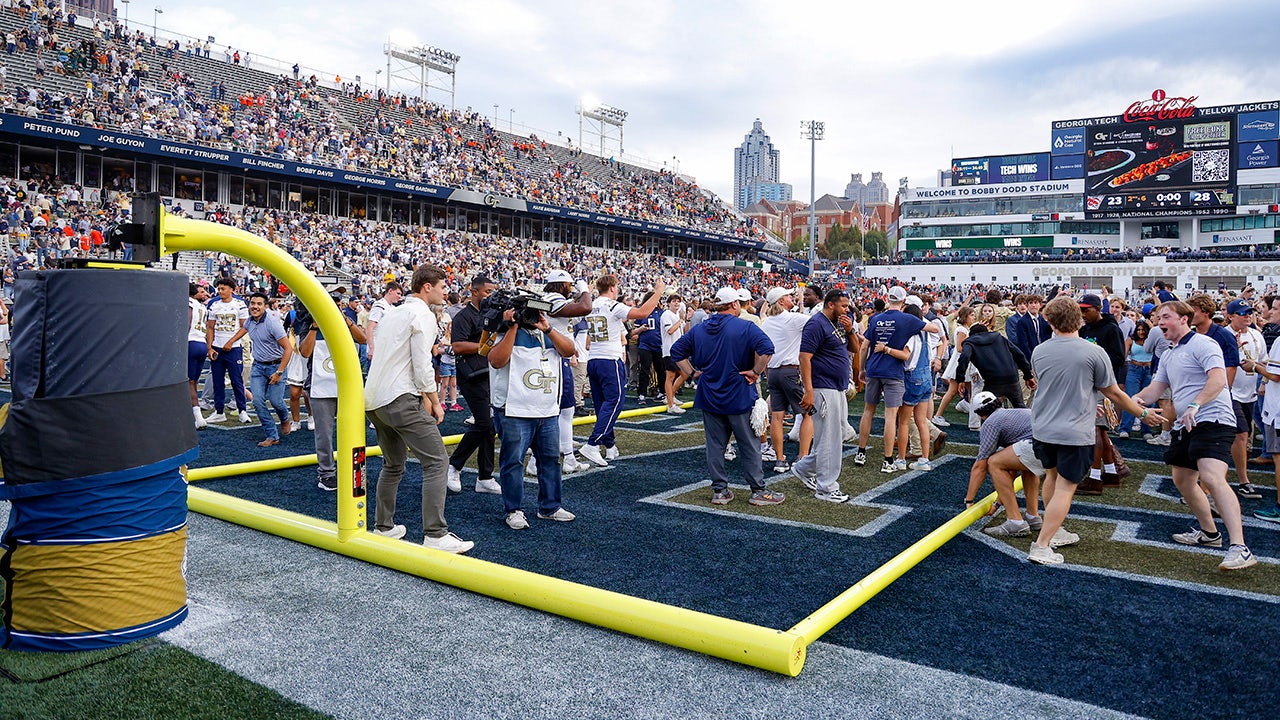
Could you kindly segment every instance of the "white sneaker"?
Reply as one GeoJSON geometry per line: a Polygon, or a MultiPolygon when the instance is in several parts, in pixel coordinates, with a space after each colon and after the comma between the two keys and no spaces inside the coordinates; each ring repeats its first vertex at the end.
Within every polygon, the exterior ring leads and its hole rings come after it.
{"type": "Polygon", "coordinates": [[[847,420],[844,424],[844,429],[842,441],[844,443],[852,443],[858,438],[858,434],[857,430],[853,428],[851,424],[847,420]]]}
{"type": "Polygon", "coordinates": [[[620,453],[616,445],[611,447],[607,448],[604,456],[606,460],[610,461],[618,459],[620,457],[620,453]]]}
{"type": "Polygon", "coordinates": [[[405,536],[406,532],[406,528],[404,525],[396,524],[391,529],[385,530],[380,530],[376,528],[372,529],[372,533],[392,539],[399,539],[405,536]]]}
{"type": "Polygon", "coordinates": [[[1156,435],[1153,435],[1146,440],[1147,444],[1162,446],[1171,446],[1171,435],[1164,433],[1156,435]]]}
{"type": "Polygon", "coordinates": [[[761,447],[761,457],[762,461],[776,461],[777,459],[776,452],[771,444],[765,443],[761,447]]]}
{"type": "Polygon", "coordinates": [[[540,510],[537,514],[537,518],[545,520],[550,520],[560,522],[567,522],[572,521],[576,518],[575,514],[562,507],[551,513],[544,513],[540,510]]]}
{"type": "Polygon", "coordinates": [[[903,458],[896,458],[893,463],[896,471],[904,471],[908,469],[907,461],[903,458]]]}
{"type": "Polygon", "coordinates": [[[924,458],[921,458],[909,465],[910,469],[922,471],[929,471],[933,469],[933,466],[929,460],[924,458]]]}
{"type": "Polygon", "coordinates": [[[508,527],[514,530],[520,530],[529,528],[529,524],[523,511],[517,510],[506,514],[505,521],[508,527]]]}
{"type": "Polygon", "coordinates": [[[1068,546],[1076,544],[1080,541],[1079,535],[1065,530],[1066,529],[1060,526],[1050,540],[1049,545],[1051,549],[1068,546]]]}
{"type": "Polygon", "coordinates": [[[669,413],[678,415],[683,414],[687,411],[678,404],[668,405],[667,412],[669,413]]]}
{"type": "Polygon", "coordinates": [[[464,541],[456,535],[451,532],[439,538],[425,537],[423,541],[424,548],[426,547],[457,554],[461,554],[465,553],[474,547],[474,541],[464,541]]]}
{"type": "Polygon", "coordinates": [[[475,421],[474,414],[466,418],[463,422],[464,425],[474,425],[475,421]]]}
{"type": "Polygon", "coordinates": [[[584,444],[580,450],[581,455],[589,462],[594,465],[600,467],[608,467],[608,463],[602,455],[598,446],[588,444],[584,444]]]}
{"type": "Polygon", "coordinates": [[[197,403],[200,409],[206,411],[215,409],[211,402],[205,400],[201,400],[197,403]]]}
{"type": "Polygon", "coordinates": [[[476,480],[475,490],[477,493],[494,494],[502,494],[501,486],[494,478],[486,478],[476,480]]]}
{"type": "Polygon", "coordinates": [[[206,423],[221,423],[226,422],[227,418],[225,413],[214,413],[206,418],[206,423]]]}
{"type": "Polygon", "coordinates": [[[944,418],[940,416],[936,416],[932,419],[932,423],[937,427],[949,427],[950,423],[944,418]]]}
{"type": "Polygon", "coordinates": [[[194,423],[196,429],[201,429],[207,427],[207,422],[198,406],[192,408],[194,423]]]}
{"type": "Polygon", "coordinates": [[[298,432],[301,428],[301,423],[296,421],[290,422],[290,432],[298,432]]]}
{"type": "Polygon", "coordinates": [[[736,459],[738,455],[735,445],[731,443],[726,446],[724,453],[724,459],[727,461],[732,461],[736,459]]]}
{"type": "Polygon", "coordinates": [[[537,475],[537,468],[536,457],[531,455],[525,467],[525,474],[529,476],[536,477],[537,475]]]}
{"type": "Polygon", "coordinates": [[[589,465],[578,462],[576,456],[571,453],[563,456],[562,465],[562,474],[569,474],[587,469],[589,465]]]}
{"type": "Polygon", "coordinates": [[[315,422],[314,417],[309,417],[306,421],[306,426],[307,430],[311,431],[315,431],[315,422]]]}
{"type": "Polygon", "coordinates": [[[1045,565],[1051,565],[1062,564],[1065,558],[1060,554],[1053,551],[1052,547],[1043,547],[1036,543],[1032,543],[1027,558],[1029,562],[1045,565]]]}
{"type": "Polygon", "coordinates": [[[239,423],[248,423],[252,422],[252,421],[247,411],[240,411],[239,416],[239,423]]]}
{"type": "Polygon", "coordinates": [[[456,493],[461,492],[461,471],[450,464],[448,468],[446,484],[448,491],[456,493]]]}
{"type": "Polygon", "coordinates": [[[851,498],[841,490],[837,489],[830,492],[815,492],[815,498],[821,501],[829,502],[838,504],[848,502],[851,498]]]}

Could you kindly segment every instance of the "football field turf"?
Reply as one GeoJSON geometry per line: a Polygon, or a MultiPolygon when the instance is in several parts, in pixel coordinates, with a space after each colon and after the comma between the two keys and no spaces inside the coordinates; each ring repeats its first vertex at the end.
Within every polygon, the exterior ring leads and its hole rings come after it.
{"type": "MultiPolygon", "coordinates": [[[[1015,711],[1023,716],[1098,717],[1112,711],[1152,717],[1264,717],[1279,698],[1267,683],[1280,607],[1280,527],[1250,520],[1245,532],[1263,562],[1244,573],[1219,573],[1216,554],[1178,546],[1168,538],[1189,522],[1154,447],[1120,441],[1135,472],[1120,490],[1077,502],[1068,525],[1084,539],[1064,552],[1068,565],[1044,569],[1024,562],[1029,537],[999,542],[973,528],[936,552],[813,645],[803,675],[791,680],[481,597],[193,515],[190,571],[192,619],[164,638],[288,698],[327,715],[394,716],[654,717],[690,714],[857,716],[983,716],[1015,711]]],[[[446,508],[453,531],[476,542],[475,557],[767,627],[786,629],[958,512],[977,433],[952,427],[948,454],[933,472],[881,475],[873,462],[859,469],[846,460],[841,484],[855,502],[838,506],[816,501],[789,475],[769,479],[789,500],[779,507],[753,508],[742,491],[728,507],[710,506],[698,412],[620,423],[620,462],[565,479],[565,504],[580,517],[568,525],[536,521],[521,533],[504,527],[499,497],[471,492],[473,470],[446,508]]],[[[202,487],[333,520],[333,495],[315,489],[313,468],[205,482],[202,487]]],[[[202,431],[200,466],[309,452],[311,435],[305,431],[263,452],[256,425],[202,431]]],[[[416,467],[411,466],[402,485],[396,521],[409,526],[409,541],[421,540],[416,467]]],[[[8,678],[0,708],[9,708],[21,683],[8,678]]],[[[459,432],[461,415],[452,413],[444,431],[459,432]]],[[[368,476],[375,481],[379,460],[372,459],[368,476]]]]}

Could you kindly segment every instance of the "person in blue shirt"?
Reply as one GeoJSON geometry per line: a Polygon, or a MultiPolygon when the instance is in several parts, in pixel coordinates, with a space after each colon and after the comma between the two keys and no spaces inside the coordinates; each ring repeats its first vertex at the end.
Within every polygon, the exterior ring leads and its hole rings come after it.
{"type": "MultiPolygon", "coordinates": [[[[634,331],[638,333],[637,343],[639,356],[638,401],[643,406],[649,396],[657,398],[665,394],[664,383],[665,369],[662,352],[661,328],[661,316],[666,311],[661,302],[647,317],[637,322],[634,331]]],[[[652,291],[644,297],[642,304],[647,303],[652,295],[652,291]]]]}
{"type": "MultiPolygon", "coordinates": [[[[836,289],[825,293],[820,311],[813,314],[801,332],[799,351],[799,370],[804,393],[798,405],[813,418],[813,439],[810,453],[793,464],[791,471],[819,500],[836,503],[847,502],[850,498],[839,486],[844,428],[848,418],[848,402],[846,394],[851,374],[850,352],[856,345],[855,328],[850,315],[850,300],[846,292],[836,289]]],[[[900,370],[899,385],[903,382],[900,370]]]]}
{"type": "Polygon", "coordinates": [[[908,469],[906,461],[895,463],[893,456],[896,438],[897,414],[903,404],[905,392],[904,375],[904,359],[910,355],[903,352],[909,339],[922,331],[938,333],[938,326],[900,311],[907,297],[906,290],[898,285],[889,289],[887,310],[872,317],[864,334],[867,341],[861,347],[858,365],[866,391],[864,407],[859,430],[858,449],[854,457],[854,464],[860,466],[866,464],[866,450],[876,410],[882,399],[885,405],[884,460],[880,471],[887,473],[908,469]]]}
{"type": "Polygon", "coordinates": [[[671,357],[684,374],[699,378],[693,406],[702,411],[706,438],[706,461],[712,480],[712,505],[726,505],[735,498],[728,484],[724,454],[732,433],[739,445],[743,470],[752,492],[749,502],[753,505],[776,505],[786,500],[783,494],[769,489],[764,483],[759,435],[751,425],[752,410],[758,398],[757,382],[774,351],[772,341],[755,324],[737,317],[741,307],[736,290],[726,287],[716,291],[714,314],[677,340],[671,348],[671,357]]]}

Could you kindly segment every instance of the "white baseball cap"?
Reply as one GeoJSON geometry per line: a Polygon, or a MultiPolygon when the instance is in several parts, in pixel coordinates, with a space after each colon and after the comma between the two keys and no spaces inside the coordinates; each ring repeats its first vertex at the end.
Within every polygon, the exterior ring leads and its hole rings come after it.
{"type": "Polygon", "coordinates": [[[770,289],[766,295],[766,300],[770,305],[777,303],[785,296],[793,293],[793,290],[785,287],[777,287],[770,289]]]}
{"type": "Polygon", "coordinates": [[[906,290],[900,286],[895,286],[889,289],[888,296],[889,300],[893,302],[900,303],[906,300],[907,296],[906,290]]]}
{"type": "Polygon", "coordinates": [[[742,302],[750,302],[753,298],[749,290],[742,288],[737,291],[737,299],[742,302]]]}
{"type": "Polygon", "coordinates": [[[717,304],[724,305],[739,301],[739,294],[737,290],[729,287],[721,287],[715,294],[717,304]]]}
{"type": "Polygon", "coordinates": [[[574,281],[572,276],[566,271],[557,269],[550,271],[546,277],[545,283],[564,282],[573,283],[574,281]]]}
{"type": "Polygon", "coordinates": [[[923,308],[923,301],[919,296],[915,295],[911,295],[906,298],[905,304],[909,305],[913,305],[919,308],[923,308]]]}

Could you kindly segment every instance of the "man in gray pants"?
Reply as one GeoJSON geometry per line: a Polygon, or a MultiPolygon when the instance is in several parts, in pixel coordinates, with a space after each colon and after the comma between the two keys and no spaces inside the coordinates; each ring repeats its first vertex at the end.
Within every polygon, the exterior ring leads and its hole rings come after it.
{"type": "Polygon", "coordinates": [[[475,545],[451,533],[444,518],[448,460],[438,426],[444,417],[444,409],[439,402],[432,361],[439,326],[428,305],[443,304],[445,296],[445,272],[438,267],[422,264],[415,270],[411,283],[412,294],[400,305],[387,312],[380,323],[378,349],[366,380],[365,397],[366,415],[374,426],[383,455],[383,463],[377,482],[375,533],[392,538],[404,537],[406,526],[394,524],[396,494],[405,469],[407,450],[411,448],[421,464],[424,546],[459,554],[467,552],[475,545]]]}
{"type": "Polygon", "coordinates": [[[804,393],[800,403],[802,409],[814,417],[814,437],[811,452],[793,465],[791,471],[820,500],[841,504],[851,498],[840,489],[839,479],[842,463],[842,444],[845,424],[848,418],[848,401],[845,393],[849,383],[851,368],[849,353],[855,342],[852,320],[849,316],[850,300],[843,290],[831,290],[824,297],[821,311],[812,315],[801,333],[799,363],[804,393]]]}

